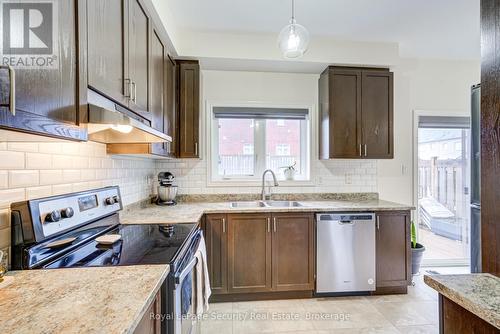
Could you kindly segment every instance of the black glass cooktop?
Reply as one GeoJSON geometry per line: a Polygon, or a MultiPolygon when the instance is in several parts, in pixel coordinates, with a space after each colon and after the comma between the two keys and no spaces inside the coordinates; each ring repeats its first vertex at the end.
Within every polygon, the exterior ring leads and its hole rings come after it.
{"type": "Polygon", "coordinates": [[[57,268],[91,266],[112,266],[146,264],[168,264],[172,261],[183,246],[185,242],[189,242],[188,238],[195,228],[197,224],[152,225],[137,224],[135,225],[119,225],[115,228],[104,234],[117,234],[121,235],[121,239],[112,245],[103,245],[99,244],[93,239],[70,252],[60,257],[56,260],[44,266],[44,268],[57,268]]]}

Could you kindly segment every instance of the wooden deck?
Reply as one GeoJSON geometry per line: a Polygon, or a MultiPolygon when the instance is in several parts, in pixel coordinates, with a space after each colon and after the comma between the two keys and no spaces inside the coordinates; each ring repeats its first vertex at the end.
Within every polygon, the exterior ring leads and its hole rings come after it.
{"type": "Polygon", "coordinates": [[[442,236],[437,235],[428,230],[420,228],[419,233],[419,242],[423,244],[426,248],[424,255],[424,259],[463,259],[469,257],[467,249],[470,246],[462,241],[458,241],[449,239],[442,236]]]}

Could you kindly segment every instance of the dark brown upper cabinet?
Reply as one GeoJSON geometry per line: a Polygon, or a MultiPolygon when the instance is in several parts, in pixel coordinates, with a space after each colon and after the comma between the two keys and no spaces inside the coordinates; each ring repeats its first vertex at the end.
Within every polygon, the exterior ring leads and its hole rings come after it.
{"type": "Polygon", "coordinates": [[[179,112],[179,132],[178,136],[179,140],[179,148],[178,157],[183,158],[199,158],[199,135],[200,89],[200,70],[198,61],[184,60],[177,60],[178,76],[178,94],[179,100],[178,104],[179,112]]]}
{"type": "MultiPolygon", "coordinates": [[[[77,29],[78,23],[77,0],[70,1],[56,1],[51,3],[58,14],[57,26],[52,27],[57,31],[56,40],[42,40],[48,47],[52,46],[52,53],[45,56],[35,56],[37,62],[43,66],[30,66],[31,56],[41,54],[36,51],[23,57],[13,56],[14,59],[22,59],[28,66],[22,67],[17,64],[11,68],[16,75],[11,76],[8,69],[1,66],[0,71],[0,128],[59,138],[82,141],[87,140],[87,132],[83,127],[79,127],[79,117],[80,103],[77,91],[79,77],[77,47],[77,29]]],[[[13,9],[20,4],[10,3],[5,5],[14,6],[13,9]]],[[[4,56],[11,56],[4,50],[4,56]]],[[[26,8],[18,7],[18,9],[26,11],[26,8]]],[[[27,45],[27,38],[25,33],[25,45],[27,45]]],[[[11,53],[16,54],[15,49],[11,53]]]]}
{"type": "Polygon", "coordinates": [[[152,100],[153,83],[152,74],[152,52],[158,52],[158,42],[153,31],[151,19],[142,0],[86,0],[86,35],[81,33],[80,49],[87,50],[87,83],[88,87],[102,96],[130,110],[150,126],[155,113],[161,113],[161,105],[152,100]]]}
{"type": "Polygon", "coordinates": [[[139,0],[129,0],[128,33],[128,79],[130,83],[130,92],[129,107],[149,120],[155,111],[151,109],[155,106],[150,105],[150,98],[151,84],[149,80],[150,72],[151,55],[150,42],[151,38],[150,29],[150,18],[145,10],[144,4],[139,0]]]}
{"type": "Polygon", "coordinates": [[[127,47],[127,43],[125,33],[126,18],[125,11],[127,7],[127,0],[87,0],[87,4],[88,22],[87,27],[88,79],[88,86],[97,91],[126,106],[129,102],[130,85],[126,81],[126,56],[125,51],[127,47]]]}
{"type": "Polygon", "coordinates": [[[176,104],[177,100],[176,91],[177,84],[176,83],[176,63],[168,54],[165,60],[166,80],[165,84],[166,98],[164,109],[164,132],[172,138],[172,143],[166,143],[166,152],[169,157],[176,157],[178,154],[178,117],[176,104]]]}
{"type": "Polygon", "coordinates": [[[319,159],[346,158],[357,159],[393,159],[393,73],[386,69],[342,67],[330,66],[322,73],[319,80],[319,159]]]}

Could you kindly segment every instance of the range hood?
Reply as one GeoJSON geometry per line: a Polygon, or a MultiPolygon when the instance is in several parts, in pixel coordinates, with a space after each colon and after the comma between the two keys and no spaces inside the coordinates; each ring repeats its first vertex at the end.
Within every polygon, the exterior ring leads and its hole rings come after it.
{"type": "Polygon", "coordinates": [[[87,127],[89,140],[109,144],[115,144],[150,143],[173,142],[171,137],[159,131],[152,128],[140,120],[126,114],[128,111],[119,105],[101,97],[96,93],[89,89],[88,92],[88,120],[87,127]]]}

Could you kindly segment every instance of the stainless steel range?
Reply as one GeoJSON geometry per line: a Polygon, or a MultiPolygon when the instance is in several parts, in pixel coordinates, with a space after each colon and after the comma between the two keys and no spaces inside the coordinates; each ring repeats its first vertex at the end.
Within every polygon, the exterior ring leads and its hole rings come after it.
{"type": "Polygon", "coordinates": [[[197,223],[167,225],[139,224],[121,225],[118,212],[123,208],[119,189],[117,186],[15,203],[11,205],[12,237],[12,265],[15,270],[102,266],[115,266],[157,264],[170,264],[170,273],[162,288],[162,310],[163,316],[162,333],[190,333],[194,326],[194,321],[188,316],[193,314],[192,298],[194,270],[196,259],[194,255],[198,248],[202,234],[197,223]]]}

